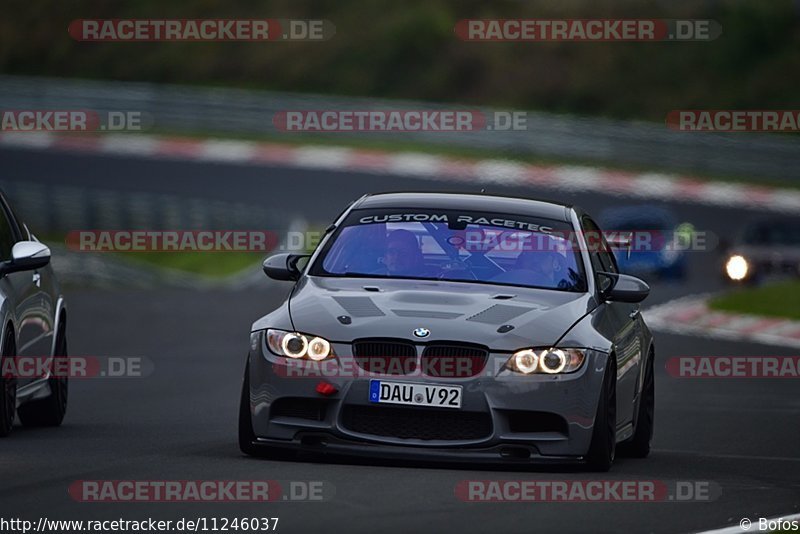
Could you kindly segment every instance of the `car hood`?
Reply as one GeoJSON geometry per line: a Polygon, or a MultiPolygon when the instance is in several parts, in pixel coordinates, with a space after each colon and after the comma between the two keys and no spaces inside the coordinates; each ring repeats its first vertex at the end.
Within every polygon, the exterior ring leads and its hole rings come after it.
{"type": "Polygon", "coordinates": [[[460,282],[337,278],[327,277],[303,277],[290,298],[289,305],[292,322],[297,331],[322,336],[334,342],[347,343],[357,338],[374,337],[402,338],[424,343],[435,341],[454,341],[480,344],[497,351],[509,351],[532,346],[551,346],[576,322],[596,305],[590,294],[460,282]],[[423,339],[412,335],[416,328],[427,328],[431,333],[423,339]],[[499,327],[512,324],[513,329],[498,333],[499,327]]]}

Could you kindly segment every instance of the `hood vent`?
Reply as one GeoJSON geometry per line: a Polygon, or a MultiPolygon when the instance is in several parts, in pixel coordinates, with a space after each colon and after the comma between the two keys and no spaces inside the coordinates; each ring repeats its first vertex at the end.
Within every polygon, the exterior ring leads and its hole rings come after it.
{"type": "Polygon", "coordinates": [[[468,321],[478,322],[487,324],[498,325],[505,323],[512,319],[532,310],[531,308],[527,308],[516,306],[512,306],[501,304],[496,304],[466,319],[468,321]]]}
{"type": "Polygon", "coordinates": [[[402,317],[424,318],[437,319],[454,319],[462,316],[463,314],[452,312],[425,310],[406,310],[399,309],[395,310],[391,310],[395,315],[402,317]]]}
{"type": "Polygon", "coordinates": [[[333,297],[334,300],[353,317],[375,317],[386,316],[375,304],[369,297],[333,297]]]}

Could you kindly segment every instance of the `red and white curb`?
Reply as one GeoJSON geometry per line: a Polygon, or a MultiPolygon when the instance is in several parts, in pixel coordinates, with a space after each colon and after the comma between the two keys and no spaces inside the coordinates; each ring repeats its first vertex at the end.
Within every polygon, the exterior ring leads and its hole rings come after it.
{"type": "Polygon", "coordinates": [[[35,150],[55,150],[177,160],[271,166],[284,166],[309,169],[409,176],[439,181],[478,184],[518,185],[566,191],[596,192],[618,196],[697,203],[718,206],[747,208],[796,214],[800,213],[800,190],[785,189],[754,185],[704,181],[678,175],[607,170],[588,166],[527,164],[506,160],[473,160],[411,152],[391,152],[342,147],[298,146],[276,143],[233,140],[181,138],[134,134],[78,134],[68,135],[49,132],[2,132],[0,136],[0,145],[35,150]]]}
{"type": "Polygon", "coordinates": [[[699,295],[681,298],[643,310],[643,314],[648,326],[654,330],[686,335],[695,335],[715,338],[754,342],[775,345],[800,348],[800,321],[710,310],[706,303],[711,295],[699,295]]]}

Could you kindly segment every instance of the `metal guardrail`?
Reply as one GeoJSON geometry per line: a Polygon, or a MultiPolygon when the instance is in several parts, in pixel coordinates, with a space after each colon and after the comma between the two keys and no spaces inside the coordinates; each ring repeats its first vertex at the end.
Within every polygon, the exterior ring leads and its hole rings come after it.
{"type": "MultiPolygon", "coordinates": [[[[677,132],[657,124],[574,117],[535,112],[528,112],[526,131],[340,133],[335,135],[357,138],[365,136],[393,141],[409,140],[432,144],[493,149],[515,154],[527,154],[541,157],[595,162],[613,166],[641,166],[659,170],[741,176],[756,181],[762,179],[800,179],[800,139],[792,135],[743,133],[730,134],[677,132]]],[[[138,111],[150,116],[158,128],[173,131],[231,134],[277,134],[272,119],[276,112],[291,110],[465,109],[467,106],[449,106],[418,102],[292,94],[224,88],[206,88],[159,84],[9,76],[0,76],[0,109],[90,109],[98,111],[138,111]]],[[[481,110],[487,113],[496,111],[488,108],[481,110]]]]}
{"type": "MultiPolygon", "coordinates": [[[[200,289],[216,288],[241,289],[263,286],[266,282],[258,266],[228,278],[216,279],[131,262],[113,254],[76,251],[68,248],[63,241],[52,242],[54,238],[64,239],[69,232],[99,230],[225,230],[270,231],[283,238],[296,220],[277,210],[264,210],[258,206],[182,196],[55,185],[0,179],[0,185],[14,207],[36,235],[52,247],[54,267],[62,283],[85,287],[174,287],[200,289]]],[[[212,253],[208,261],[215,261],[212,253]]]]}
{"type": "Polygon", "coordinates": [[[141,192],[133,193],[121,191],[25,182],[8,179],[0,179],[0,185],[14,207],[34,232],[41,235],[55,235],[62,236],[72,231],[93,230],[129,230],[133,229],[164,230],[268,230],[283,235],[292,219],[285,213],[274,209],[268,210],[252,205],[181,196],[141,192]]]}

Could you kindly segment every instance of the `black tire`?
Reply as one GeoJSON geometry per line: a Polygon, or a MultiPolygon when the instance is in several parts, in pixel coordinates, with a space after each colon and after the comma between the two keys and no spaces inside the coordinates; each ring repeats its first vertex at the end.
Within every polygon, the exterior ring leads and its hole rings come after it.
{"type": "Polygon", "coordinates": [[[239,448],[245,455],[276,460],[290,460],[296,458],[295,451],[272,447],[263,444],[255,445],[256,437],[252,425],[252,417],[250,411],[250,402],[249,393],[250,389],[249,380],[249,371],[250,367],[248,358],[244,375],[242,391],[240,399],[238,429],[238,434],[239,448]]]}
{"type": "Polygon", "coordinates": [[[619,451],[621,455],[634,458],[646,458],[650,453],[654,427],[655,395],[654,372],[654,356],[651,352],[649,356],[637,414],[635,434],[625,443],[620,444],[619,451]]]}
{"type": "Polygon", "coordinates": [[[250,456],[254,456],[258,455],[257,447],[253,444],[256,438],[252,426],[252,422],[250,410],[249,385],[249,358],[248,358],[245,371],[240,399],[238,429],[238,435],[239,447],[242,453],[250,456]]]}
{"type": "Polygon", "coordinates": [[[609,358],[602,387],[589,450],[586,457],[586,465],[589,470],[600,472],[608,472],[614,461],[616,452],[616,367],[613,353],[609,358]]]}
{"type": "MultiPolygon", "coordinates": [[[[13,426],[16,409],[16,393],[17,383],[16,378],[12,373],[5,377],[0,372],[0,437],[5,437],[9,435],[13,426]]],[[[6,360],[14,357],[16,351],[13,333],[9,331],[2,346],[2,352],[0,355],[0,369],[4,369],[3,363],[6,360]]]]}
{"type": "MultiPolygon", "coordinates": [[[[62,424],[67,409],[68,399],[68,376],[51,376],[48,380],[51,392],[48,397],[31,401],[20,406],[17,411],[22,426],[33,427],[58,426],[62,424]]],[[[54,358],[67,357],[68,353],[65,323],[62,323],[57,334],[56,347],[54,358]]]]}

